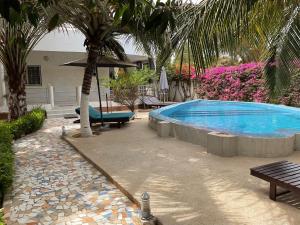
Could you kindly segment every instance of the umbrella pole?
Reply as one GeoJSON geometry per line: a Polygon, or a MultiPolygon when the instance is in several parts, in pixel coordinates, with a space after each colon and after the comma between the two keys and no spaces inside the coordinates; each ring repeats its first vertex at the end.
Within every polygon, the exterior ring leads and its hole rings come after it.
{"type": "Polygon", "coordinates": [[[108,96],[106,92],[106,103],[107,113],[109,113],[108,99],[108,96]]]}
{"type": "Polygon", "coordinates": [[[96,65],[96,73],[97,87],[98,91],[99,105],[100,112],[101,118],[101,125],[104,126],[103,116],[102,105],[101,96],[100,89],[100,85],[98,73],[98,69],[96,65]]]}

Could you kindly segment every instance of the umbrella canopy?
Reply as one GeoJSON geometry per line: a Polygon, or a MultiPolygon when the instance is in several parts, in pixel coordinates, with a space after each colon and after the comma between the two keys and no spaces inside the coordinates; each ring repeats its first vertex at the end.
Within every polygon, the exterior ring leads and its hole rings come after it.
{"type": "MultiPolygon", "coordinates": [[[[96,67],[115,67],[122,68],[133,67],[137,67],[137,65],[132,63],[119,60],[111,57],[106,56],[102,56],[97,58],[97,62],[96,67]]],[[[87,65],[87,58],[82,58],[84,59],[81,59],[65,63],[61,66],[69,66],[82,67],[86,67],[87,65]]],[[[98,71],[95,67],[96,78],[97,82],[98,95],[99,101],[99,107],[101,115],[102,123],[102,125],[104,125],[103,118],[102,104],[101,99],[100,89],[100,85],[98,71]]]]}
{"type": "Polygon", "coordinates": [[[164,67],[162,67],[162,69],[160,77],[160,89],[163,91],[165,91],[169,89],[169,87],[167,77],[166,72],[164,67]]]}
{"type": "MultiPolygon", "coordinates": [[[[102,57],[98,57],[97,63],[97,67],[117,67],[122,68],[133,67],[137,67],[137,65],[132,63],[119,60],[111,57],[105,56],[100,56],[102,57]]],[[[82,58],[84,59],[81,59],[65,63],[61,66],[69,66],[86,67],[87,65],[87,58],[82,58]]]]}

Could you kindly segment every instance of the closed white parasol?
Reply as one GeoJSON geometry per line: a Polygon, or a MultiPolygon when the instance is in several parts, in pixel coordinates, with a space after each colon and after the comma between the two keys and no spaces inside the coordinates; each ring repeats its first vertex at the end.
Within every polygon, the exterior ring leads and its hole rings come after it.
{"type": "Polygon", "coordinates": [[[164,67],[162,67],[160,78],[160,89],[163,95],[163,101],[165,101],[165,96],[167,93],[169,89],[169,87],[167,77],[166,72],[164,67]]]}

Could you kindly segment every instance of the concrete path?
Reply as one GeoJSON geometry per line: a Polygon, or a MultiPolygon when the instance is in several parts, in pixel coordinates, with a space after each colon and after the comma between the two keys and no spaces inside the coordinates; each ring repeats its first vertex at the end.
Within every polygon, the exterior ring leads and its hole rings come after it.
{"type": "MultiPolygon", "coordinates": [[[[148,190],[151,195],[151,202],[154,215],[158,216],[165,225],[244,225],[280,225],[299,224],[300,218],[300,199],[293,195],[282,196],[278,202],[271,201],[268,196],[269,184],[249,175],[249,168],[266,163],[284,159],[276,158],[271,159],[242,157],[224,158],[209,154],[202,147],[171,138],[159,138],[154,131],[148,128],[146,118],[136,120],[121,129],[113,129],[98,136],[86,139],[78,138],[69,138],[73,145],[77,147],[82,153],[109,174],[124,188],[138,200],[141,193],[148,190]]],[[[300,164],[300,152],[296,152],[289,157],[284,158],[300,164]]]]}
{"type": "Polygon", "coordinates": [[[16,173],[13,188],[12,199],[5,203],[5,216],[8,225],[21,224],[75,224],[115,224],[128,225],[139,224],[139,209],[113,185],[97,170],[60,137],[62,125],[70,125],[66,128],[74,127],[70,120],[58,119],[51,119],[46,122],[43,130],[16,141],[14,148],[16,155],[16,173]]]}

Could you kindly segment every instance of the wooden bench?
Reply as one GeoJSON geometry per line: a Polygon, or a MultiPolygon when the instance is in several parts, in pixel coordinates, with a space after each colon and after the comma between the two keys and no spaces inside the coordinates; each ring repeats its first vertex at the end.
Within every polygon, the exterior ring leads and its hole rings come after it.
{"type": "Polygon", "coordinates": [[[269,164],[268,164],[250,169],[250,174],[254,176],[262,179],[270,183],[270,188],[269,195],[270,199],[276,201],[276,197],[280,195],[285,194],[289,192],[294,192],[300,194],[300,165],[298,164],[286,161],[281,161],[269,164]],[[277,186],[288,190],[281,193],[277,193],[277,186]]]}

